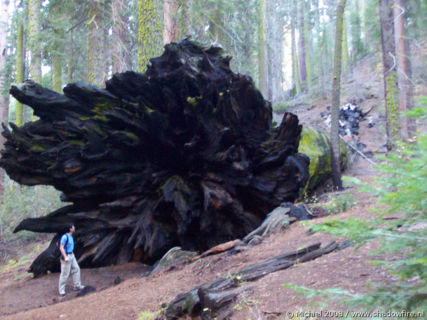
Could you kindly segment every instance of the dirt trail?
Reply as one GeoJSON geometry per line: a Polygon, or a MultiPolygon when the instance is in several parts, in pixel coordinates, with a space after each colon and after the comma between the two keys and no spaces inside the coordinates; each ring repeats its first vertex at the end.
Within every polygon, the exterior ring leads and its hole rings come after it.
{"type": "MultiPolygon", "coordinates": [[[[2,274],[0,290],[0,318],[5,319],[135,319],[141,311],[158,311],[162,304],[170,301],[178,294],[216,278],[236,271],[247,265],[254,264],[282,253],[297,249],[320,241],[324,246],[332,240],[331,236],[324,234],[310,234],[302,224],[297,222],[282,232],[269,236],[259,245],[235,255],[223,253],[198,260],[189,265],[181,265],[168,272],[161,272],[152,276],[141,277],[147,270],[142,264],[133,264],[97,269],[82,269],[82,283],[97,287],[98,291],[83,297],[75,297],[75,293],[68,295],[64,299],[60,299],[57,294],[58,273],[35,279],[28,278],[13,280],[14,273],[2,274]],[[123,280],[119,285],[113,285],[114,279],[118,276],[123,280]]],[[[351,247],[267,276],[247,285],[248,289],[234,304],[233,319],[285,319],[288,311],[305,310],[305,300],[296,297],[294,292],[281,286],[284,282],[316,288],[341,287],[357,292],[365,291],[365,284],[369,281],[390,280],[385,271],[364,262],[376,258],[368,255],[374,245],[369,243],[356,252],[351,247]]],[[[370,215],[368,208],[376,201],[365,194],[361,194],[352,188],[347,190],[357,199],[357,206],[333,217],[342,218],[350,216],[357,217],[366,217],[370,215]]],[[[368,181],[372,178],[372,172],[365,162],[359,161],[348,174],[357,176],[363,180],[368,181]]],[[[328,217],[316,219],[320,222],[328,217]]],[[[21,267],[20,275],[24,272],[21,267]]]]}

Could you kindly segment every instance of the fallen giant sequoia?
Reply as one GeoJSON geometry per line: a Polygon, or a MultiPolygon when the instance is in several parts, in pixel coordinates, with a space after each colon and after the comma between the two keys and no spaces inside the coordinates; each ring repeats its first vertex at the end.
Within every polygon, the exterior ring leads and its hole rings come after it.
{"type": "MultiPolygon", "coordinates": [[[[0,163],[12,179],[26,185],[48,184],[63,192],[63,199],[73,203],[41,218],[24,219],[14,231],[27,230],[37,232],[58,233],[65,222],[72,221],[76,226],[76,254],[82,267],[94,267],[134,260],[152,263],[172,247],[179,246],[187,250],[205,250],[219,243],[242,237],[259,225],[267,213],[284,201],[293,201],[304,186],[308,177],[308,157],[297,153],[301,129],[296,116],[287,113],[278,129],[272,127],[272,112],[270,104],[266,102],[249,77],[233,73],[229,66],[230,58],[222,56],[221,49],[214,47],[204,48],[186,39],[180,43],[167,45],[162,56],[152,59],[146,74],[127,72],[114,75],[106,84],[106,89],[80,83],[66,85],[63,96],[29,81],[11,88],[11,95],[32,108],[40,120],[17,127],[11,123],[12,132],[4,126],[5,145],[0,163]]],[[[36,275],[58,268],[57,233],[49,246],[33,263],[30,270],[36,275]]]]}

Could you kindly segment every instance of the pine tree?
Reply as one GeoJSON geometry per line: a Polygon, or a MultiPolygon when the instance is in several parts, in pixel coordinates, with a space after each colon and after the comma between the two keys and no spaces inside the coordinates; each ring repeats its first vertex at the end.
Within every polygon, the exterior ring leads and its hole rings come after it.
{"type": "Polygon", "coordinates": [[[268,85],[267,79],[268,79],[267,75],[268,69],[267,71],[268,66],[266,56],[266,52],[265,29],[265,15],[266,5],[265,1],[269,0],[259,0],[259,12],[258,47],[258,71],[259,87],[261,91],[265,96],[267,95],[268,85]]]}
{"type": "Polygon", "coordinates": [[[158,51],[158,36],[160,29],[160,25],[157,18],[155,0],[138,0],[138,30],[137,34],[138,44],[138,49],[137,68],[138,72],[144,72],[148,63],[150,58],[154,56],[158,51]]]}
{"type": "Polygon", "coordinates": [[[41,30],[41,21],[40,4],[40,0],[28,0],[28,46],[31,53],[30,75],[31,79],[37,83],[41,83],[42,76],[41,65],[42,61],[41,54],[41,38],[40,34],[41,30]]]}
{"type": "MultiPolygon", "coordinates": [[[[398,77],[399,97],[399,101],[400,111],[404,114],[407,110],[408,99],[407,84],[407,64],[405,44],[404,17],[405,10],[404,5],[402,0],[395,0],[393,7],[394,21],[394,33],[396,54],[397,72],[398,77]]],[[[409,136],[408,130],[408,126],[407,117],[403,116],[400,120],[401,128],[401,135],[404,140],[407,140],[409,136]]]]}
{"type": "Polygon", "coordinates": [[[87,66],[87,82],[102,87],[104,85],[107,75],[105,72],[105,68],[106,60],[105,62],[104,27],[104,20],[105,0],[98,1],[90,1],[88,13],[88,37],[87,35],[88,43],[87,66]]]}
{"type": "Polygon", "coordinates": [[[306,44],[305,35],[304,28],[305,30],[304,24],[305,26],[304,19],[304,1],[299,0],[297,3],[297,11],[298,31],[299,35],[298,42],[298,50],[299,72],[299,76],[301,84],[303,90],[307,90],[307,75],[306,60],[307,62],[306,55],[306,44]]]}
{"type": "Polygon", "coordinates": [[[400,136],[399,97],[398,84],[398,80],[395,59],[396,56],[395,51],[394,24],[393,9],[392,10],[393,0],[379,0],[379,11],[381,30],[381,37],[383,57],[384,79],[384,91],[385,99],[386,119],[387,149],[392,150],[400,136]]]}
{"type": "Polygon", "coordinates": [[[178,0],[164,0],[163,3],[164,22],[163,33],[163,43],[166,44],[172,42],[176,42],[178,33],[177,24],[177,12],[178,0]]]}
{"type": "MultiPolygon", "coordinates": [[[[7,122],[7,118],[9,107],[9,95],[5,91],[5,87],[4,70],[6,66],[6,58],[8,53],[7,46],[7,38],[9,27],[9,10],[8,12],[9,0],[0,0],[0,76],[0,124],[7,122]]],[[[4,189],[4,184],[5,174],[3,169],[0,169],[0,196],[3,195],[4,189]]],[[[4,142],[4,138],[0,133],[0,149],[3,149],[4,142]]]]}
{"type": "Polygon", "coordinates": [[[340,1],[337,7],[336,22],[334,60],[333,78],[332,97],[332,106],[331,111],[332,115],[331,124],[331,162],[332,176],[334,187],[341,191],[342,187],[340,162],[340,148],[338,128],[340,101],[341,72],[342,66],[342,44],[343,28],[344,12],[346,0],[340,0],[340,1]]]}
{"type": "MultiPolygon", "coordinates": [[[[18,22],[17,35],[16,53],[15,57],[16,63],[16,75],[15,80],[17,84],[22,83],[24,80],[25,57],[24,38],[24,28],[23,21],[18,22]]],[[[16,118],[15,122],[17,126],[22,126],[23,122],[23,104],[17,101],[16,102],[16,118]]]]}
{"type": "Polygon", "coordinates": [[[301,86],[299,72],[298,56],[297,52],[296,35],[296,12],[297,12],[296,8],[296,4],[295,0],[291,0],[291,6],[290,10],[292,13],[290,18],[291,20],[291,39],[292,45],[291,43],[292,51],[292,67],[293,81],[295,90],[295,94],[299,94],[301,91],[301,86]]]}

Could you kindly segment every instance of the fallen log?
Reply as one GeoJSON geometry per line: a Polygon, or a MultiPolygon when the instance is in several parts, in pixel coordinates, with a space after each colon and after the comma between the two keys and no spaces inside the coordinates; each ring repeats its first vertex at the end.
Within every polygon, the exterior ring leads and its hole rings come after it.
{"type": "Polygon", "coordinates": [[[225,318],[224,313],[228,316],[229,306],[237,297],[240,291],[235,289],[240,287],[242,283],[254,281],[271,273],[288,268],[297,263],[301,263],[316,259],[321,256],[341,248],[341,245],[334,241],[322,248],[320,243],[308,246],[302,249],[280,255],[260,263],[249,266],[242,269],[225,277],[220,277],[210,282],[206,283],[187,292],[180,294],[172,301],[167,306],[164,315],[164,319],[175,319],[187,316],[195,317],[200,316],[204,319],[225,318]]]}
{"type": "MultiPolygon", "coordinates": [[[[82,267],[98,267],[132,260],[153,263],[165,254],[171,247],[180,246],[185,250],[202,251],[221,243],[244,236],[257,227],[271,210],[286,201],[294,201],[307,182],[309,158],[297,152],[301,128],[295,115],[286,113],[279,128],[272,128],[272,107],[262,96],[249,77],[233,73],[229,66],[230,57],[224,57],[218,47],[206,48],[188,40],[167,45],[162,56],[150,60],[151,64],[144,75],[130,71],[114,75],[107,83],[105,89],[82,83],[73,83],[65,86],[63,95],[42,87],[31,81],[12,87],[10,91],[15,98],[31,107],[40,119],[20,127],[10,124],[12,130],[3,125],[6,140],[0,163],[12,179],[24,185],[49,184],[61,191],[63,200],[72,203],[43,217],[24,220],[14,229],[58,234],[65,223],[72,222],[76,225],[76,255],[82,267]]],[[[59,268],[56,234],[50,246],[35,260],[29,270],[36,275],[59,268]]]]}

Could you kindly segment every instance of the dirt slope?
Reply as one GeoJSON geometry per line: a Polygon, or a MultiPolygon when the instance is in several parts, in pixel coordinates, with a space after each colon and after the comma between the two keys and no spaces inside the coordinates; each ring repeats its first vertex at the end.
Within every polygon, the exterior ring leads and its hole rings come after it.
{"type": "MultiPolygon", "coordinates": [[[[144,310],[155,311],[159,310],[162,304],[171,300],[178,294],[216,278],[238,270],[245,266],[259,262],[285,252],[297,249],[320,241],[324,246],[331,241],[331,236],[323,234],[309,234],[301,223],[295,223],[283,231],[268,237],[259,245],[235,255],[224,253],[204,258],[186,266],[181,265],[173,270],[146,277],[142,277],[148,269],[142,265],[133,264],[97,269],[86,269],[82,271],[83,283],[97,287],[98,292],[82,297],[75,298],[72,293],[61,300],[57,295],[58,274],[52,274],[36,279],[28,278],[13,280],[13,274],[2,273],[0,292],[0,315],[2,319],[136,319],[139,312],[144,310]],[[113,287],[113,281],[118,276],[125,281],[113,287]]],[[[342,287],[357,292],[365,290],[365,283],[369,281],[386,280],[386,274],[380,269],[364,263],[372,258],[367,254],[371,249],[372,244],[363,247],[356,253],[352,247],[322,257],[310,262],[299,264],[289,269],[271,274],[252,283],[247,284],[248,290],[233,304],[234,308],[233,319],[286,319],[286,311],[306,310],[304,300],[296,298],[292,291],[281,286],[285,282],[308,286],[315,288],[342,287]]],[[[352,189],[348,190],[358,199],[357,206],[335,217],[342,217],[352,216],[361,217],[369,216],[368,207],[376,201],[352,189]]],[[[360,175],[365,165],[360,162],[352,168],[362,180],[372,179],[371,171],[367,170],[368,174],[360,175]]],[[[22,266],[19,275],[24,272],[22,266]]]]}

